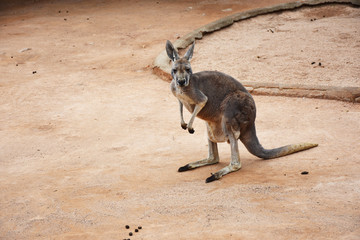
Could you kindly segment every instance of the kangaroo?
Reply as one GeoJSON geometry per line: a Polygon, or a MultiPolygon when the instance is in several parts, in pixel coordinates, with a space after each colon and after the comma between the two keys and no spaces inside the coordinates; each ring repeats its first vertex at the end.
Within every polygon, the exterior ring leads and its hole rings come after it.
{"type": "Polygon", "coordinates": [[[218,180],[223,176],[229,173],[239,170],[241,166],[238,147],[238,140],[240,139],[250,153],[260,158],[269,159],[280,157],[318,146],[318,144],[306,143],[288,145],[273,149],[264,149],[257,138],[255,126],[256,110],[254,99],[251,95],[240,82],[230,76],[220,72],[214,71],[206,71],[193,73],[190,63],[194,52],[195,41],[192,45],[182,58],[181,58],[171,42],[167,40],[166,47],[167,56],[172,60],[172,71],[171,69],[172,80],[170,86],[172,92],[179,102],[180,110],[181,127],[186,130],[187,129],[190,134],[194,134],[193,123],[196,116],[206,122],[208,139],[208,158],[198,161],[192,162],[178,169],[180,173],[188,170],[207,165],[215,164],[219,162],[219,157],[217,143],[224,142],[229,142],[231,149],[231,160],[229,165],[223,168],[206,179],[206,183],[218,180]],[[188,123],[185,123],[183,115],[183,105],[192,114],[188,123]]]}

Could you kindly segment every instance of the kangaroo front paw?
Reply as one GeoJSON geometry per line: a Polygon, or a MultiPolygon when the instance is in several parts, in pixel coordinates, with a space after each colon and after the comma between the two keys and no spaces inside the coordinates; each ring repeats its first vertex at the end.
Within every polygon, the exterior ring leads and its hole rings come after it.
{"type": "Polygon", "coordinates": [[[196,131],[192,128],[188,128],[188,132],[191,134],[192,134],[196,131]]]}
{"type": "Polygon", "coordinates": [[[181,127],[185,130],[187,129],[187,124],[185,123],[181,123],[181,127]]]}

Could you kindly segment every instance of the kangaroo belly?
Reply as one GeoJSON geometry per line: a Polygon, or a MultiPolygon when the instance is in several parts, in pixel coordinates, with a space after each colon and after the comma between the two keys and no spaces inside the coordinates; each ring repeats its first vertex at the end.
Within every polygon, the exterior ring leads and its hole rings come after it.
{"type": "MultiPolygon", "coordinates": [[[[207,128],[208,137],[210,140],[210,141],[218,143],[220,142],[224,142],[228,141],[228,137],[223,130],[222,124],[219,122],[206,122],[207,128]]],[[[231,133],[235,135],[234,136],[237,140],[240,136],[240,131],[234,131],[231,133]]]]}
{"type": "MultiPolygon", "coordinates": [[[[225,142],[229,140],[227,135],[224,131],[224,129],[221,121],[215,122],[208,122],[207,120],[206,124],[207,128],[208,138],[213,142],[217,142],[217,143],[221,142],[225,142]]],[[[240,131],[239,131],[232,129],[232,134],[234,134],[235,139],[239,139],[240,135],[240,131]]]]}
{"type": "Polygon", "coordinates": [[[223,142],[227,141],[227,137],[225,135],[223,131],[220,123],[216,122],[206,122],[208,137],[212,142],[223,142]]]}

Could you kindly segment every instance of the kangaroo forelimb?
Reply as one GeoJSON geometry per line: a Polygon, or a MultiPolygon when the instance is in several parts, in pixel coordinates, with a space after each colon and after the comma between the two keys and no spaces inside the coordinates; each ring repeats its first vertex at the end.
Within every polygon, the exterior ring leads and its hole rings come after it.
{"type": "Polygon", "coordinates": [[[187,129],[187,125],[184,120],[183,113],[183,104],[179,99],[179,107],[180,113],[181,123],[181,127],[185,130],[187,129]]]}

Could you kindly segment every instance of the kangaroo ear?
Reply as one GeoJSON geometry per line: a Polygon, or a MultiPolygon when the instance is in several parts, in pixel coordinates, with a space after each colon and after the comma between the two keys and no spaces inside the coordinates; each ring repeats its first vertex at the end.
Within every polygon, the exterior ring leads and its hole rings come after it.
{"type": "Polygon", "coordinates": [[[194,48],[195,44],[195,40],[192,45],[186,53],[184,57],[189,61],[192,59],[194,48]]]}
{"type": "Polygon", "coordinates": [[[166,45],[166,51],[169,58],[173,61],[175,61],[179,59],[180,58],[177,52],[172,44],[169,40],[167,40],[166,45]]]}

